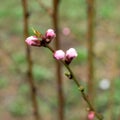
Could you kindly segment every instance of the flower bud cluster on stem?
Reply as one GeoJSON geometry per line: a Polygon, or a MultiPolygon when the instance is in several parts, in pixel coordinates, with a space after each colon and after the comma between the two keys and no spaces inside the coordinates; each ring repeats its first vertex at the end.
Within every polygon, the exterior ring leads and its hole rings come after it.
{"type": "Polygon", "coordinates": [[[64,60],[66,64],[68,64],[69,65],[74,58],[77,57],[77,53],[75,49],[73,48],[71,48],[67,50],[66,53],[62,50],[58,50],[54,52],[54,58],[57,60],[64,60]]]}
{"type": "Polygon", "coordinates": [[[33,29],[33,30],[35,34],[36,35],[28,37],[25,41],[28,45],[32,46],[36,46],[39,47],[44,46],[52,41],[56,36],[55,32],[53,31],[55,30],[49,29],[47,30],[45,34],[46,35],[42,35],[40,32],[33,29]]]}
{"type": "Polygon", "coordinates": [[[48,29],[45,34],[46,35],[43,35],[39,32],[35,30],[34,29],[35,36],[28,37],[25,41],[28,45],[33,46],[41,47],[42,46],[47,48],[53,53],[53,57],[58,61],[59,61],[66,67],[69,72],[69,74],[65,74],[68,78],[73,80],[77,86],[81,93],[83,98],[86,102],[87,103],[90,110],[91,111],[93,112],[89,112],[88,116],[89,120],[93,120],[95,115],[99,120],[103,120],[102,114],[101,116],[96,110],[95,110],[88,97],[85,93],[84,88],[78,81],[75,76],[72,70],[69,65],[72,61],[73,59],[77,57],[77,53],[75,49],[73,48],[68,49],[65,53],[63,50],[57,50],[55,51],[50,45],[49,47],[49,43],[56,37],[55,31],[54,33],[54,30],[50,29],[48,29]]]}

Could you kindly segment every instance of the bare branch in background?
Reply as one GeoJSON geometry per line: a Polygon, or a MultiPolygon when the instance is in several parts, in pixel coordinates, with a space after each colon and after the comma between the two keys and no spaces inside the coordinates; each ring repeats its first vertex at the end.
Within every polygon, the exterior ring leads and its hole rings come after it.
{"type": "MultiPolygon", "coordinates": [[[[36,88],[33,77],[32,68],[33,70],[32,60],[30,47],[26,44],[26,53],[28,64],[28,71],[27,72],[28,80],[31,92],[31,96],[33,107],[34,112],[33,110],[34,115],[35,119],[36,120],[40,120],[40,117],[38,109],[37,97],[36,88]]],[[[29,35],[28,30],[28,23],[29,13],[27,7],[28,7],[27,4],[27,0],[22,0],[23,13],[24,17],[24,22],[23,20],[24,24],[24,38],[25,40],[28,36],[29,35]]]]}
{"type": "MultiPolygon", "coordinates": [[[[59,120],[64,120],[64,97],[63,90],[62,75],[62,71],[61,64],[58,62],[56,62],[56,74],[57,82],[58,88],[57,86],[58,90],[58,100],[59,104],[58,102],[59,106],[59,120]]],[[[53,15],[52,20],[53,18],[53,23],[54,29],[56,33],[56,38],[55,47],[56,49],[60,49],[60,43],[59,32],[59,28],[58,30],[59,26],[58,28],[59,20],[58,16],[59,14],[59,1],[57,0],[53,0],[53,15]]]]}
{"type": "Polygon", "coordinates": [[[93,100],[94,96],[93,97],[94,93],[94,54],[93,50],[94,44],[94,31],[95,21],[94,23],[95,19],[94,20],[95,16],[95,10],[94,5],[95,1],[93,0],[87,0],[87,9],[88,23],[87,39],[88,47],[88,93],[91,100],[91,101],[95,101],[93,100]]]}

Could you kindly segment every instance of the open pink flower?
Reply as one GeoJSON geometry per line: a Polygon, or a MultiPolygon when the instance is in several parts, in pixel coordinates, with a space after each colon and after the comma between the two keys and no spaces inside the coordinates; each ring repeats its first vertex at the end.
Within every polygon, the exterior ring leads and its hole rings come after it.
{"type": "Polygon", "coordinates": [[[55,59],[60,60],[64,60],[65,56],[65,54],[63,50],[57,50],[56,52],[55,50],[54,57],[55,59]]]}
{"type": "Polygon", "coordinates": [[[38,39],[36,36],[32,36],[28,37],[25,41],[28,45],[33,46],[40,46],[41,45],[41,41],[39,40],[38,39]]]}
{"type": "Polygon", "coordinates": [[[66,51],[66,60],[65,58],[66,63],[68,63],[69,64],[72,60],[73,58],[77,57],[77,53],[75,49],[74,48],[70,48],[70,49],[66,51]]]}
{"type": "Polygon", "coordinates": [[[95,114],[95,112],[93,111],[89,111],[88,116],[88,120],[94,120],[95,114]]]}
{"type": "Polygon", "coordinates": [[[46,38],[46,42],[49,42],[47,43],[52,42],[50,41],[56,37],[56,35],[53,29],[48,29],[46,32],[45,36],[46,38]]]}

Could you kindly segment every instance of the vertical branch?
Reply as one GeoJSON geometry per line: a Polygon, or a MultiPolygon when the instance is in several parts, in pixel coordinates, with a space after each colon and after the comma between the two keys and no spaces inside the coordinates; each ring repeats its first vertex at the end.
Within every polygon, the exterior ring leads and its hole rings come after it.
{"type": "MultiPolygon", "coordinates": [[[[64,120],[64,99],[63,90],[62,86],[63,88],[62,81],[61,66],[59,62],[56,62],[56,70],[57,80],[58,88],[57,86],[58,90],[58,95],[59,109],[59,120],[64,120]]],[[[59,2],[61,1],[57,0],[53,0],[53,25],[56,32],[56,41],[55,45],[56,49],[59,49],[60,47],[59,35],[58,24],[58,8],[59,10],[58,6],[59,8],[59,2]]]]}
{"type": "MultiPolygon", "coordinates": [[[[33,77],[32,70],[32,61],[30,48],[27,44],[26,47],[26,53],[28,65],[28,73],[27,71],[29,86],[30,84],[31,96],[33,107],[35,120],[39,120],[38,106],[37,101],[36,89],[33,77]]],[[[29,35],[28,30],[28,19],[29,15],[27,7],[27,0],[22,0],[23,11],[24,19],[24,38],[26,39],[28,36],[29,35]]]]}
{"type": "Polygon", "coordinates": [[[88,5],[87,9],[88,23],[87,39],[88,41],[88,88],[89,96],[92,102],[93,100],[93,93],[94,89],[93,91],[94,87],[93,89],[94,84],[92,83],[94,83],[93,78],[94,80],[94,72],[93,57],[93,52],[94,38],[94,19],[95,15],[94,4],[94,0],[87,0],[87,5],[88,5]]]}

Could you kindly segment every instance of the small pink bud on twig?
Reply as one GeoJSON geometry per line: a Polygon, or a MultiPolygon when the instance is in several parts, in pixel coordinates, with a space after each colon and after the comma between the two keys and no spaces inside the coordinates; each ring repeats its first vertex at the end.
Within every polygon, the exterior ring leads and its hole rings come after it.
{"type": "Polygon", "coordinates": [[[94,120],[95,114],[95,112],[93,111],[89,111],[88,116],[88,120],[94,120]]]}
{"type": "Polygon", "coordinates": [[[70,64],[73,58],[77,57],[77,53],[75,49],[74,48],[70,48],[70,49],[66,51],[66,55],[63,50],[57,50],[54,54],[54,58],[58,60],[65,60],[66,64],[70,64]]]}
{"type": "Polygon", "coordinates": [[[35,36],[31,36],[29,37],[24,41],[29,45],[32,46],[40,46],[41,45],[41,41],[35,36]]]}
{"type": "Polygon", "coordinates": [[[55,59],[60,60],[64,60],[65,56],[65,54],[63,50],[57,50],[56,52],[55,50],[54,57],[55,59]]]}
{"type": "Polygon", "coordinates": [[[77,57],[78,54],[77,53],[75,49],[74,48],[70,48],[70,49],[66,51],[66,59],[65,60],[68,65],[72,60],[72,59],[77,57]]]}
{"type": "Polygon", "coordinates": [[[47,43],[52,42],[50,41],[56,37],[56,35],[53,29],[48,29],[46,32],[45,36],[46,38],[46,42],[49,42],[47,43]]]}

